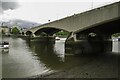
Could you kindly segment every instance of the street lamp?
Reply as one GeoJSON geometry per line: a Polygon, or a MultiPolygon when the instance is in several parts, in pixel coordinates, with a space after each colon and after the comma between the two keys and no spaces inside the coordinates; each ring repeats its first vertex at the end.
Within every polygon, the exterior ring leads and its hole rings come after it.
{"type": "Polygon", "coordinates": [[[92,0],[91,5],[91,9],[93,9],[93,0],[92,0]]]}
{"type": "Polygon", "coordinates": [[[50,20],[47,21],[50,22],[50,20]]]}

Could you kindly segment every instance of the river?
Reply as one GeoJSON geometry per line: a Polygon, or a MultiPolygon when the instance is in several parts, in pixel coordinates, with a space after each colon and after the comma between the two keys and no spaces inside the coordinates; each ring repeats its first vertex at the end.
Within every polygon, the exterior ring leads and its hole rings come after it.
{"type": "MultiPolygon", "coordinates": [[[[33,76],[42,74],[46,74],[61,70],[69,68],[78,64],[79,64],[79,57],[72,56],[65,56],[64,49],[64,40],[54,42],[56,43],[54,44],[43,42],[30,42],[21,38],[15,38],[7,37],[3,39],[9,42],[10,46],[9,50],[4,50],[0,49],[0,62],[1,60],[0,65],[1,63],[0,70],[0,74],[2,78],[24,78],[33,76]]],[[[118,42],[116,41],[114,41],[113,50],[114,52],[118,51],[118,42]]],[[[83,62],[84,64],[84,61],[83,62]]]]}

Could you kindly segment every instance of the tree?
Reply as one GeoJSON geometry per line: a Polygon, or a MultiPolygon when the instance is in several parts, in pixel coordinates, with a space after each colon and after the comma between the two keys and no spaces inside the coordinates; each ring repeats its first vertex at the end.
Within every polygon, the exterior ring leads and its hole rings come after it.
{"type": "Polygon", "coordinates": [[[57,35],[69,35],[69,32],[64,31],[60,31],[55,34],[57,35]]]}
{"type": "Polygon", "coordinates": [[[120,36],[120,33],[118,33],[114,34],[111,36],[116,37],[120,36]]]}
{"type": "Polygon", "coordinates": [[[19,34],[20,32],[20,30],[16,27],[15,26],[12,30],[12,34],[19,34]]]}

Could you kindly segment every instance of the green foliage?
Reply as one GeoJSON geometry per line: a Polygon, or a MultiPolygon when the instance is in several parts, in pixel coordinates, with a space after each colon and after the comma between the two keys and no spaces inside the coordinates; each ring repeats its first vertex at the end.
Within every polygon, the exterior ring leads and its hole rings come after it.
{"type": "Polygon", "coordinates": [[[60,31],[55,34],[57,35],[68,35],[69,33],[65,31],[60,31]]]}
{"type": "Polygon", "coordinates": [[[43,36],[47,36],[47,34],[43,32],[39,35],[43,36]]]}
{"type": "Polygon", "coordinates": [[[15,26],[12,30],[12,34],[19,34],[20,32],[20,30],[16,27],[15,26]]]}
{"type": "Polygon", "coordinates": [[[118,33],[114,34],[111,36],[116,37],[120,36],[120,33],[118,33]]]}
{"type": "Polygon", "coordinates": [[[56,33],[55,34],[55,35],[62,38],[66,38],[69,34],[69,32],[65,31],[60,31],[56,33]]]}

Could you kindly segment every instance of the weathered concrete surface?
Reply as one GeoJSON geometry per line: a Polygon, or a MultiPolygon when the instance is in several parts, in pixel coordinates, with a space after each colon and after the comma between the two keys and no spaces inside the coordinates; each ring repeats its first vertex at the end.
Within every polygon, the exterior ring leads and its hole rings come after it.
{"type": "Polygon", "coordinates": [[[104,24],[105,23],[116,19],[120,17],[120,2],[116,2],[118,3],[114,3],[110,5],[105,6],[98,8],[85,12],[78,14],[76,14],[72,16],[68,17],[58,20],[48,23],[44,24],[40,26],[29,29],[28,31],[32,31],[30,32],[34,33],[38,30],[44,28],[49,28],[47,27],[61,29],[71,32],[74,32],[84,30],[91,27],[96,26],[100,24],[104,24]]]}

